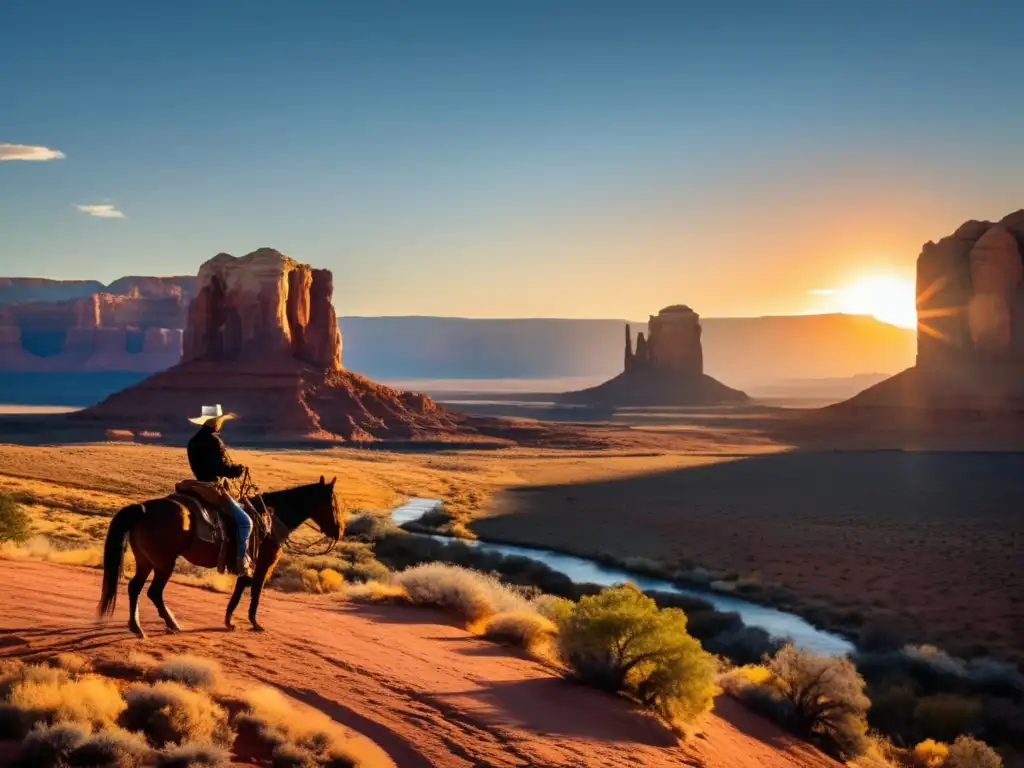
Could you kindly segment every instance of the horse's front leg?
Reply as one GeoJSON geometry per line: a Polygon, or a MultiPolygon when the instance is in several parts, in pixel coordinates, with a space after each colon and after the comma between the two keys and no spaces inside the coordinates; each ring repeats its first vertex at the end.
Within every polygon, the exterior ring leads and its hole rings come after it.
{"type": "Polygon", "coordinates": [[[266,582],[269,578],[281,555],[281,546],[276,543],[272,543],[268,541],[261,547],[258,560],[252,581],[249,614],[250,623],[255,631],[265,631],[257,619],[257,615],[261,593],[266,582]]]}
{"type": "Polygon", "coordinates": [[[240,576],[236,579],[236,583],[231,597],[228,604],[225,616],[225,625],[229,630],[233,630],[234,626],[232,618],[244,592],[252,583],[252,577],[246,576],[240,576]]]}

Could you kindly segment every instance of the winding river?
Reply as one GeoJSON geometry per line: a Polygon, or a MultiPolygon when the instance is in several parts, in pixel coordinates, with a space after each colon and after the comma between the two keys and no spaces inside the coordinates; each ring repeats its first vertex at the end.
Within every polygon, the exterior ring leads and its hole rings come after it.
{"type": "MultiPolygon", "coordinates": [[[[653,590],[696,597],[704,600],[720,611],[738,613],[746,625],[763,629],[775,638],[790,638],[796,645],[830,655],[841,655],[854,651],[854,645],[839,635],[815,628],[799,616],[714,591],[683,588],[669,581],[603,565],[593,560],[554,552],[547,549],[495,543],[479,540],[459,540],[462,544],[485,551],[529,558],[543,563],[576,582],[610,586],[630,581],[643,590],[653,590]]],[[[418,520],[421,516],[441,505],[440,499],[414,498],[392,510],[392,520],[399,526],[418,520]]],[[[451,537],[433,536],[442,541],[451,537]]]]}

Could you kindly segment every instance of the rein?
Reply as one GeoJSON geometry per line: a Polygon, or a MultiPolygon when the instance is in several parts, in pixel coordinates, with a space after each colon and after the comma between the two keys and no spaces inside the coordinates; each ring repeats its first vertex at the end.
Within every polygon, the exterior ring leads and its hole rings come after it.
{"type": "Polygon", "coordinates": [[[327,555],[335,549],[337,541],[331,539],[321,532],[321,537],[306,545],[298,545],[290,542],[290,536],[303,525],[309,525],[315,533],[320,531],[309,517],[296,528],[288,530],[283,538],[274,533],[278,523],[283,530],[286,526],[277,514],[268,510],[261,491],[252,480],[248,466],[246,467],[241,484],[240,497],[249,499],[255,508],[257,500],[262,513],[271,518],[271,525],[266,534],[277,539],[285,552],[293,555],[318,557],[327,555]],[[321,552],[313,553],[311,549],[326,541],[326,548],[321,552]]]}

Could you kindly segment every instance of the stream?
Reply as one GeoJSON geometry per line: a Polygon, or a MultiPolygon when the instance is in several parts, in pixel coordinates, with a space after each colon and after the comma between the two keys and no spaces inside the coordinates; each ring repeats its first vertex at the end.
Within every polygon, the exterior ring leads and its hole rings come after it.
{"type": "MultiPolygon", "coordinates": [[[[797,645],[823,654],[842,655],[854,651],[853,644],[839,635],[818,629],[797,615],[754,603],[737,597],[709,590],[683,588],[669,581],[632,572],[624,569],[606,566],[590,559],[558,553],[542,548],[502,544],[479,540],[467,540],[437,535],[433,535],[437,540],[454,540],[471,547],[508,556],[524,557],[541,562],[578,583],[590,583],[602,586],[611,586],[629,581],[644,591],[653,590],[696,597],[706,601],[719,611],[737,613],[746,625],[763,629],[775,638],[789,638],[797,645]]],[[[392,521],[399,526],[415,521],[428,512],[441,506],[441,499],[413,498],[391,512],[392,521]]]]}

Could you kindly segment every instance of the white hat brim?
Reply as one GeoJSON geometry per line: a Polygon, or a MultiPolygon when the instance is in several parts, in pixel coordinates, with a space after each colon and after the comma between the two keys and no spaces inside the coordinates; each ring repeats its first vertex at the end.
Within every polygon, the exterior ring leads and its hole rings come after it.
{"type": "Polygon", "coordinates": [[[217,419],[225,421],[239,418],[233,413],[226,413],[219,416],[210,416],[189,418],[188,421],[196,425],[201,426],[205,425],[208,422],[217,419]]]}

